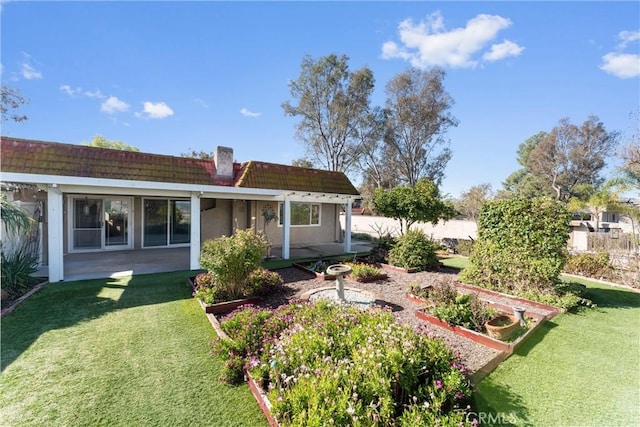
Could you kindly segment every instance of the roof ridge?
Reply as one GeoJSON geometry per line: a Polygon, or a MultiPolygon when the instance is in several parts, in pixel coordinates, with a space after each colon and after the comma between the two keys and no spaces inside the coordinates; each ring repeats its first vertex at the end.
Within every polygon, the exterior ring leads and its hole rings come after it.
{"type": "Polygon", "coordinates": [[[185,159],[202,162],[213,162],[213,159],[205,159],[175,155],[152,153],[141,151],[119,150],[121,149],[102,147],[96,147],[87,145],[79,144],[66,143],[54,141],[47,141],[13,137],[3,135],[0,136],[0,140],[14,141],[25,143],[31,143],[47,145],[63,146],[75,149],[100,150],[108,150],[109,153],[118,152],[124,152],[139,156],[148,156],[178,159],[185,159]]]}

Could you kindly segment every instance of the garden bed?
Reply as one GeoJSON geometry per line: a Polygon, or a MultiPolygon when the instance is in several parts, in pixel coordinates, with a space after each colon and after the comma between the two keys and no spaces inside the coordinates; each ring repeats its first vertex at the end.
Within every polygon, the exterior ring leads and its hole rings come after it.
{"type": "Polygon", "coordinates": [[[387,274],[382,273],[380,274],[371,276],[363,277],[355,277],[352,275],[347,275],[346,278],[360,283],[369,283],[374,282],[380,280],[384,280],[388,278],[387,274]]]}
{"type": "Polygon", "coordinates": [[[0,314],[0,318],[4,317],[9,314],[14,310],[24,301],[42,289],[42,287],[49,283],[47,279],[41,278],[38,283],[34,284],[32,288],[28,291],[22,295],[17,298],[13,299],[3,299],[2,304],[3,308],[0,314]]]}
{"type": "Polygon", "coordinates": [[[380,267],[386,270],[404,273],[415,273],[419,271],[419,269],[417,268],[404,268],[388,264],[382,263],[380,263],[380,267]]]}
{"type": "Polygon", "coordinates": [[[328,266],[342,263],[342,261],[335,259],[331,259],[322,262],[322,263],[311,262],[302,264],[300,263],[293,263],[292,265],[297,268],[310,274],[321,280],[335,280],[336,276],[327,274],[325,272],[328,266]]]}
{"type": "Polygon", "coordinates": [[[543,319],[537,319],[531,316],[527,316],[532,325],[512,342],[502,341],[493,338],[484,333],[477,332],[460,326],[452,326],[429,313],[424,310],[416,310],[416,316],[420,319],[447,330],[485,346],[502,352],[506,355],[512,354],[531,333],[542,323],[543,319]]]}
{"type": "MultiPolygon", "coordinates": [[[[219,314],[233,311],[239,307],[245,305],[254,304],[259,304],[263,301],[261,297],[249,297],[251,298],[246,298],[220,302],[211,304],[207,304],[200,299],[198,300],[206,313],[213,314],[219,314]]],[[[194,281],[196,276],[192,276],[188,278],[188,284],[191,286],[192,290],[195,290],[195,285],[194,281]]]]}
{"type": "MultiPolygon", "coordinates": [[[[339,264],[354,264],[343,260],[335,260],[329,260],[325,261],[320,265],[317,263],[307,263],[303,264],[299,263],[293,263],[293,266],[312,275],[321,280],[335,280],[337,276],[325,273],[327,266],[339,264]]],[[[374,282],[378,280],[383,280],[388,278],[387,274],[380,272],[379,274],[363,277],[357,277],[352,274],[345,275],[345,278],[361,283],[367,283],[374,282]]],[[[365,264],[370,265],[376,268],[385,268],[383,264],[376,263],[372,263],[363,259],[357,258],[356,261],[357,264],[365,264]]]]}
{"type": "Polygon", "coordinates": [[[299,416],[306,417],[305,413],[291,412],[299,398],[309,402],[310,419],[316,419],[320,413],[330,418],[337,417],[336,425],[345,425],[355,412],[354,419],[377,419],[376,406],[362,405],[359,395],[368,396],[377,388],[366,381],[373,366],[405,349],[408,341],[417,358],[407,356],[400,366],[395,366],[396,373],[375,372],[383,377],[400,378],[402,390],[391,386],[381,388],[379,405],[385,405],[380,413],[386,422],[412,416],[417,420],[423,419],[421,415],[415,415],[414,410],[424,411],[425,416],[455,418],[463,424],[464,414],[457,410],[471,395],[472,385],[469,381],[468,371],[445,343],[396,323],[390,313],[380,310],[363,312],[351,307],[299,302],[271,311],[267,318],[260,308],[247,308],[215,322],[216,330],[223,340],[214,341],[214,354],[229,354],[230,362],[242,358],[242,367],[235,362],[226,366],[239,372],[241,377],[224,375],[227,381],[246,381],[270,426],[278,426],[278,420],[287,424],[299,416]],[[330,347],[337,340],[336,348],[350,347],[344,350],[359,363],[347,364],[318,355],[316,344],[330,347]],[[411,390],[419,397],[413,397],[413,402],[430,398],[435,403],[432,408],[420,405],[413,409],[410,402],[411,390]],[[280,334],[279,327],[290,331],[280,343],[269,351],[263,349],[280,334]],[[361,348],[365,342],[371,347],[366,353],[375,354],[376,360],[363,359],[361,348]],[[352,387],[359,392],[351,394],[351,386],[345,391],[341,385],[351,377],[356,381],[352,387]],[[435,360],[421,358],[427,348],[434,350],[435,360]],[[351,329],[358,332],[360,342],[351,342],[351,329]],[[438,366],[444,371],[424,369],[424,364],[438,366]],[[296,322],[311,322],[301,329],[291,326],[300,325],[296,322]],[[315,323],[332,326],[324,328],[313,327],[315,323]],[[315,394],[327,396],[318,402],[315,394]],[[333,372],[330,379],[322,372],[333,372]],[[248,331],[239,325],[251,325],[248,331]],[[301,317],[294,321],[297,311],[301,317]],[[349,396],[349,402],[345,402],[344,396],[349,396]],[[259,351],[265,351],[266,359],[259,351]],[[396,406],[402,410],[394,412],[396,406]],[[368,363],[371,367],[361,366],[368,363]]]}
{"type": "Polygon", "coordinates": [[[496,357],[484,365],[474,376],[475,381],[491,372],[500,363],[515,351],[540,325],[561,311],[557,308],[536,302],[467,285],[456,283],[455,285],[458,290],[467,293],[474,293],[488,306],[503,314],[512,314],[515,307],[524,308],[526,318],[529,322],[529,328],[510,341],[501,341],[490,336],[486,333],[482,333],[459,326],[451,325],[435,316],[429,312],[432,301],[408,292],[405,297],[413,303],[422,305],[424,307],[414,312],[417,318],[430,324],[451,332],[457,335],[473,341],[483,346],[501,352],[496,357]]]}
{"type": "Polygon", "coordinates": [[[461,283],[457,283],[456,286],[460,289],[470,291],[476,293],[481,298],[495,305],[494,301],[496,300],[514,302],[513,306],[524,306],[527,308],[537,309],[540,313],[544,313],[547,320],[562,312],[562,309],[535,301],[530,300],[498,292],[475,286],[461,283]]]}

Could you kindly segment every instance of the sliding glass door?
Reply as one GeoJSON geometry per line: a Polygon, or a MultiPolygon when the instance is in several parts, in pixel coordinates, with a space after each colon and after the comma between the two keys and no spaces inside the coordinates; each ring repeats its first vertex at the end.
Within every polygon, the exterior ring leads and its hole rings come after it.
{"type": "Polygon", "coordinates": [[[190,201],[186,200],[160,199],[144,199],[144,203],[143,247],[151,247],[175,245],[185,245],[190,243],[190,226],[191,220],[190,205],[190,201]]]}
{"type": "Polygon", "coordinates": [[[92,197],[71,197],[69,205],[71,206],[70,237],[70,251],[75,252],[113,249],[128,249],[132,247],[132,241],[130,233],[131,225],[131,212],[132,202],[130,198],[92,197]]]}
{"type": "Polygon", "coordinates": [[[93,250],[102,248],[102,200],[93,198],[74,199],[73,210],[73,249],[78,250],[93,250]]]}
{"type": "Polygon", "coordinates": [[[129,200],[119,199],[105,199],[104,203],[105,207],[105,234],[105,246],[111,248],[116,248],[125,246],[129,246],[130,242],[129,237],[129,220],[130,204],[129,200]]]}

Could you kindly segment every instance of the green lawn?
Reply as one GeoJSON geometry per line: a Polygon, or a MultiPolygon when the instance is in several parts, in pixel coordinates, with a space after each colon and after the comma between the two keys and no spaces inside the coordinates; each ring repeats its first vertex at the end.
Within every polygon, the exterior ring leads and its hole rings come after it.
{"type": "Polygon", "coordinates": [[[576,314],[562,314],[542,325],[517,352],[504,362],[491,374],[478,384],[477,410],[498,421],[516,421],[516,425],[552,426],[628,426],[640,424],[640,294],[583,280],[579,281],[588,286],[589,296],[599,307],[583,310],[576,314]]]}
{"type": "Polygon", "coordinates": [[[0,423],[4,426],[155,425],[164,426],[177,425],[258,426],[267,424],[247,386],[231,387],[218,382],[222,362],[210,354],[210,345],[215,333],[186,284],[189,271],[48,285],[1,321],[0,423]]]}
{"type": "MultiPolygon", "coordinates": [[[[564,277],[563,280],[581,283],[587,286],[590,299],[599,307],[560,315],[542,325],[516,352],[478,385],[475,410],[483,413],[486,424],[502,425],[507,424],[541,426],[621,426],[640,425],[640,294],[622,288],[612,287],[587,280],[564,277]]],[[[447,266],[462,269],[468,265],[468,258],[447,258],[440,260],[447,266]]]]}
{"type": "Polygon", "coordinates": [[[469,265],[469,258],[465,257],[453,256],[454,257],[439,258],[440,262],[445,266],[461,270],[465,268],[469,265]]]}

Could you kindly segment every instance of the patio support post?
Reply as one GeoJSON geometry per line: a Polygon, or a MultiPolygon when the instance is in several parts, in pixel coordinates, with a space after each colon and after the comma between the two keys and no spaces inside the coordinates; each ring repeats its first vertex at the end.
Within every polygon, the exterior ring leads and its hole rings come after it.
{"type": "Polygon", "coordinates": [[[63,222],[63,196],[61,192],[54,183],[47,188],[47,221],[48,243],[48,264],[49,282],[54,283],[64,280],[64,255],[63,222]]]}
{"type": "Polygon", "coordinates": [[[345,230],[344,249],[345,253],[351,252],[351,231],[352,201],[350,197],[347,200],[345,211],[345,230]]]}
{"type": "Polygon", "coordinates": [[[290,226],[291,220],[290,203],[290,199],[286,195],[283,203],[283,212],[284,216],[283,221],[283,230],[282,253],[282,259],[290,259],[290,226]]]}
{"type": "Polygon", "coordinates": [[[200,239],[201,231],[200,204],[200,194],[196,193],[191,193],[190,214],[191,212],[190,241],[190,270],[196,270],[200,269],[201,237],[200,239]]]}

